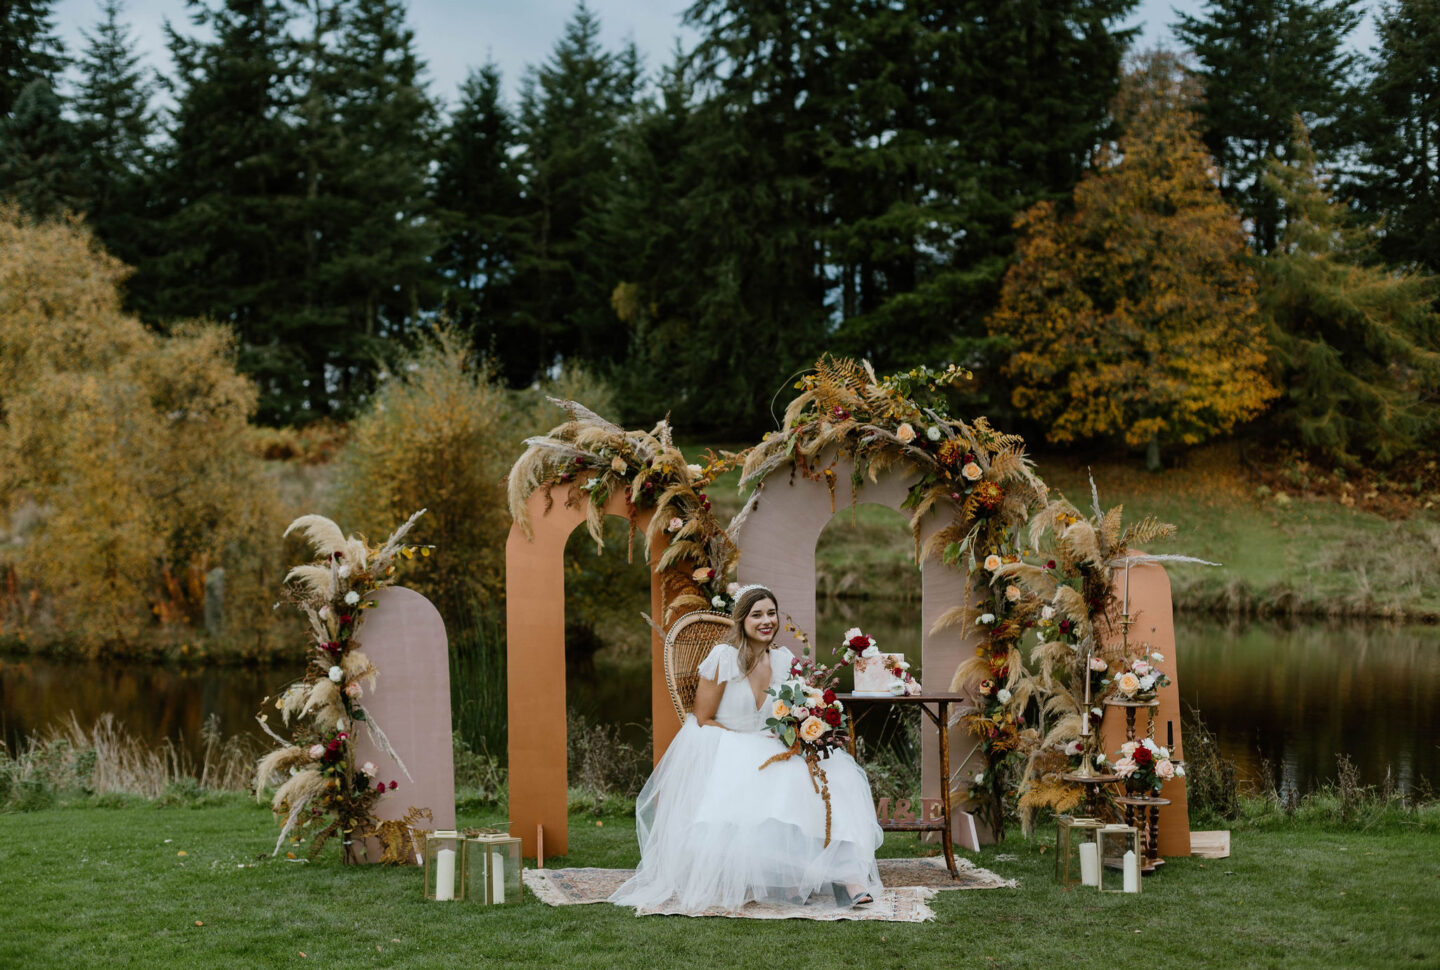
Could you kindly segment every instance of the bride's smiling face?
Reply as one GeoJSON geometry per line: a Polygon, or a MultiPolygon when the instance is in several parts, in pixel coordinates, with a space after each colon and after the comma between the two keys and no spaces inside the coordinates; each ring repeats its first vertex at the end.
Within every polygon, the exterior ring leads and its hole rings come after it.
{"type": "Polygon", "coordinates": [[[744,627],[747,639],[768,643],[772,641],[778,629],[778,615],[775,601],[765,597],[754,604],[744,618],[744,627]]]}

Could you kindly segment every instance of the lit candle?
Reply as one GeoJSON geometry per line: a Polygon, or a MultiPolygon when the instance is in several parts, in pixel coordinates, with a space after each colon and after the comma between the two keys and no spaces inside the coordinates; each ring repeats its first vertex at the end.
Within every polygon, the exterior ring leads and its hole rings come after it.
{"type": "Polygon", "coordinates": [[[1079,848],[1082,885],[1099,887],[1099,864],[1098,845],[1094,842],[1083,842],[1079,848]]]}
{"type": "Polygon", "coordinates": [[[1139,876],[1138,861],[1132,848],[1126,851],[1123,858],[1123,892],[1128,893],[1139,893],[1139,876]]]}
{"type": "Polygon", "coordinates": [[[436,890],[435,897],[437,901],[455,900],[455,851],[450,849],[442,849],[437,852],[436,861],[436,890]]]}
{"type": "Polygon", "coordinates": [[[489,855],[490,861],[492,892],[492,903],[503,904],[505,900],[504,855],[500,850],[491,850],[489,855]]]}

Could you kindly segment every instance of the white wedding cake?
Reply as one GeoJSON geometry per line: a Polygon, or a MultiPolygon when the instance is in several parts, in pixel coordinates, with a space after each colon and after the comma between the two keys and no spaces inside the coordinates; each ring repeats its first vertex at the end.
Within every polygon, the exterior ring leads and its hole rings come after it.
{"type": "Polygon", "coordinates": [[[899,674],[904,669],[904,653],[882,653],[871,657],[857,656],[854,662],[854,693],[881,696],[890,696],[905,693],[905,685],[899,674]]]}

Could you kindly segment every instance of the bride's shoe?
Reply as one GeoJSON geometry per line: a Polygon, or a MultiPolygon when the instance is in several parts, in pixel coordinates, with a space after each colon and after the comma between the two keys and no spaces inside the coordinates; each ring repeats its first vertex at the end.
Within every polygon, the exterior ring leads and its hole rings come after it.
{"type": "Polygon", "coordinates": [[[832,889],[837,906],[845,908],[852,908],[856,906],[865,905],[873,902],[874,898],[870,893],[862,890],[858,895],[852,897],[847,887],[837,883],[832,883],[832,889]]]}

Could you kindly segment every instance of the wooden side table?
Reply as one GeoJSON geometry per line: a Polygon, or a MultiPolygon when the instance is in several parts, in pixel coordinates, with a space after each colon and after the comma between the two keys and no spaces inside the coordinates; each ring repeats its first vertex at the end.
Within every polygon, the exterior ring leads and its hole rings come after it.
{"type": "Polygon", "coordinates": [[[917,706],[939,729],[939,765],[941,784],[941,819],[928,819],[924,810],[916,821],[911,822],[890,820],[880,823],[883,830],[917,832],[940,831],[947,866],[952,876],[958,878],[958,872],[954,856],[951,819],[949,738],[948,733],[950,705],[965,701],[967,696],[959,693],[928,693],[916,695],[884,696],[856,695],[851,692],[837,695],[851,713],[849,746],[852,757],[856,756],[855,738],[859,722],[864,714],[879,706],[917,706]]]}
{"type": "Polygon", "coordinates": [[[1115,802],[1124,807],[1125,823],[1137,827],[1141,834],[1144,853],[1141,865],[1142,872],[1149,874],[1165,863],[1159,856],[1158,847],[1159,823],[1159,808],[1171,804],[1169,799],[1157,796],[1120,795],[1116,797],[1115,802]]]}

